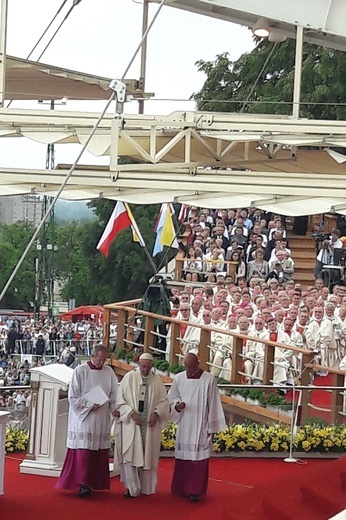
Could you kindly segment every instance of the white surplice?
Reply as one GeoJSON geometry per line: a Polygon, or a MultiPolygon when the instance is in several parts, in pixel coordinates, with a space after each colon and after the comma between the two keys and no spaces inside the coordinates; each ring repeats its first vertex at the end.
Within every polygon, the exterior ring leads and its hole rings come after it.
{"type": "Polygon", "coordinates": [[[116,420],[116,452],[121,471],[121,478],[132,496],[136,496],[140,493],[151,494],[155,493],[157,482],[157,469],[159,461],[161,438],[161,432],[167,422],[169,411],[169,405],[165,388],[159,375],[155,374],[151,371],[145,381],[145,386],[138,368],[127,374],[120,383],[116,405],[121,417],[116,420]],[[144,423],[143,427],[136,425],[131,416],[133,412],[139,414],[144,423]],[[147,423],[154,412],[159,416],[155,425],[150,427],[147,423]],[[144,414],[139,411],[139,400],[144,401],[144,414]],[[141,396],[143,390],[145,395],[141,396]]]}
{"type": "Polygon", "coordinates": [[[118,381],[112,369],[108,366],[103,366],[101,370],[94,370],[89,367],[88,362],[76,367],[73,373],[71,382],[69,386],[69,414],[67,436],[67,448],[97,450],[110,448],[110,413],[115,410],[115,402],[118,386],[118,381]],[[87,393],[97,386],[101,387],[104,393],[109,397],[109,401],[96,410],[90,411],[95,403],[89,401],[84,397],[87,393]]]}
{"type": "Polygon", "coordinates": [[[168,395],[169,400],[172,405],[172,417],[174,421],[178,423],[175,452],[175,458],[183,460],[198,461],[210,458],[211,452],[211,435],[226,428],[225,418],[215,378],[210,374],[204,371],[199,379],[188,379],[185,372],[177,374],[168,395]],[[183,401],[186,405],[184,409],[179,413],[175,411],[175,405],[183,401]]]}

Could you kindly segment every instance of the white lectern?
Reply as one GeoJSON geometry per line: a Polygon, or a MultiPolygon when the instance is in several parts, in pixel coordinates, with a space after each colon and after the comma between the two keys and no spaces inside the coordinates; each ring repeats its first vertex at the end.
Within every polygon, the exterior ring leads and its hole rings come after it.
{"type": "Polygon", "coordinates": [[[4,412],[0,411],[0,494],[1,496],[4,492],[4,474],[5,452],[5,448],[6,428],[6,424],[9,419],[10,413],[8,412],[4,412]]]}
{"type": "Polygon", "coordinates": [[[32,394],[29,421],[29,434],[28,451],[26,457],[20,465],[20,472],[25,473],[59,477],[66,452],[66,441],[68,414],[68,404],[67,393],[73,370],[62,364],[53,364],[31,369],[31,386],[32,394]]]}

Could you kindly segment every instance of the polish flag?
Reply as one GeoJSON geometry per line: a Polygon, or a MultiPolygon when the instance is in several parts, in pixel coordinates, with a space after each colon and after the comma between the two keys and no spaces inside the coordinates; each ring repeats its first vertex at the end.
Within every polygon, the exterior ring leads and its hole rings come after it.
{"type": "Polygon", "coordinates": [[[132,222],[128,213],[123,203],[119,201],[115,207],[104,231],[96,248],[106,257],[108,256],[111,243],[121,231],[132,225],[132,222]]]}
{"type": "Polygon", "coordinates": [[[178,218],[179,221],[183,223],[186,222],[187,218],[188,210],[190,206],[185,204],[182,204],[180,210],[178,218]]]}

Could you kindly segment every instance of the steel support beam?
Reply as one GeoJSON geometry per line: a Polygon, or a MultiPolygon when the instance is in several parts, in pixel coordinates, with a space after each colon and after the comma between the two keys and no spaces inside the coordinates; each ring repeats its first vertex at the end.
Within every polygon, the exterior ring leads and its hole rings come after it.
{"type": "MultiPolygon", "coordinates": [[[[229,194],[263,194],[268,200],[268,196],[295,197],[322,197],[345,198],[345,183],[343,175],[308,175],[304,172],[288,175],[262,171],[257,173],[242,171],[198,170],[197,174],[181,173],[177,172],[173,173],[156,171],[137,172],[129,171],[121,171],[114,177],[111,172],[95,168],[90,170],[80,169],[75,171],[68,185],[67,190],[86,191],[90,190],[97,193],[127,190],[131,189],[162,190],[160,191],[192,192],[211,194],[211,192],[229,194]]],[[[24,185],[29,189],[34,188],[37,193],[54,190],[59,186],[66,176],[68,169],[55,170],[51,171],[44,170],[2,169],[0,171],[0,183],[13,186],[24,185]]]]}
{"type": "MultiPolygon", "coordinates": [[[[258,1],[250,0],[167,0],[166,5],[173,7],[246,26],[252,29],[259,17],[267,18],[270,26],[283,35],[292,39],[296,38],[295,27],[299,25],[305,28],[305,41],[335,49],[346,50],[346,3],[342,0],[292,0],[288,2],[284,0],[262,0],[258,1]]],[[[149,0],[158,4],[160,0],[149,0]]]]}
{"type": "Polygon", "coordinates": [[[6,52],[7,30],[7,18],[8,4],[8,0],[0,0],[0,109],[4,107],[5,96],[6,84],[6,52]]]}

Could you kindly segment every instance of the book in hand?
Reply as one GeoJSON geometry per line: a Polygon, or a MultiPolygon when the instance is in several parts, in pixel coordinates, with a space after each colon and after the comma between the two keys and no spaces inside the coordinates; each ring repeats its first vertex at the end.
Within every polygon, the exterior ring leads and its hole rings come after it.
{"type": "Polygon", "coordinates": [[[86,393],[83,397],[88,401],[101,406],[108,402],[109,402],[109,398],[100,386],[96,386],[86,393]]]}

